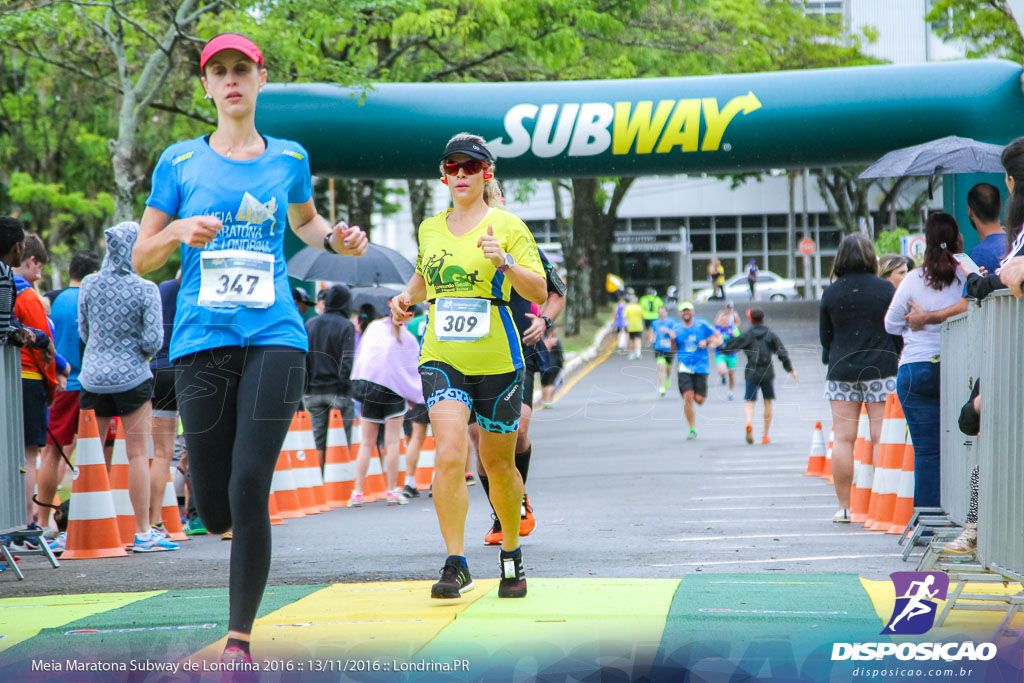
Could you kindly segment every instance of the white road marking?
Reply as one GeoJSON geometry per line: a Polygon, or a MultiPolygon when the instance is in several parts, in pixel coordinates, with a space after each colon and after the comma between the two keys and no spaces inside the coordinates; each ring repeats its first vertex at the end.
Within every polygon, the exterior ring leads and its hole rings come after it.
{"type": "Polygon", "coordinates": [[[649,564],[650,567],[689,567],[723,565],[750,564],[762,564],[804,562],[826,561],[844,559],[888,558],[901,557],[901,553],[888,553],[884,554],[846,555],[815,556],[811,557],[776,558],[760,560],[741,560],[723,561],[649,564]]]}
{"type": "Polygon", "coordinates": [[[873,536],[882,538],[877,532],[863,531],[865,532],[833,532],[811,533],[769,534],[745,535],[699,536],[660,539],[661,542],[690,542],[720,540],[768,539],[841,536],[845,537],[854,536],[873,536]]]}

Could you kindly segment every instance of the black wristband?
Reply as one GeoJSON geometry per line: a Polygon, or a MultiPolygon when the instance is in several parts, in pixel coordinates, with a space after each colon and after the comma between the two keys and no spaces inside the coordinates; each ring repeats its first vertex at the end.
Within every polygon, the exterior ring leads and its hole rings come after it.
{"type": "Polygon", "coordinates": [[[551,318],[547,316],[539,316],[545,321],[546,327],[548,329],[552,326],[553,322],[551,318]]]}
{"type": "Polygon", "coordinates": [[[333,230],[325,235],[323,242],[323,246],[325,251],[332,254],[337,254],[337,252],[330,243],[330,239],[333,234],[333,230]]]}

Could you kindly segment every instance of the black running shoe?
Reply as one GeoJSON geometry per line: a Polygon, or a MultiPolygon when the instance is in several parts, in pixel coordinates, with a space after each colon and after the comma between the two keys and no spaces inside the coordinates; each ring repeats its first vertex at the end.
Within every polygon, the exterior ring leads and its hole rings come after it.
{"type": "Polygon", "coordinates": [[[437,599],[453,599],[460,598],[463,591],[470,591],[475,587],[468,569],[457,560],[449,558],[442,569],[440,580],[431,587],[431,597],[437,599]]]}
{"type": "Polygon", "coordinates": [[[502,551],[499,557],[500,578],[498,593],[498,598],[521,598],[526,596],[527,586],[523,565],[521,548],[510,555],[502,551]]]}
{"type": "Polygon", "coordinates": [[[416,498],[420,497],[419,492],[416,487],[406,484],[403,490],[403,494],[408,498],[416,498]]]}

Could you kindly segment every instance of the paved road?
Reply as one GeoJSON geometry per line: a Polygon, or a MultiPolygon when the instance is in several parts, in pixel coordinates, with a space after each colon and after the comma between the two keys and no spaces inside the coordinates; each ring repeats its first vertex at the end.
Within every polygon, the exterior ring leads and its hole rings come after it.
{"type": "MultiPolygon", "coordinates": [[[[854,571],[867,578],[884,579],[894,570],[913,569],[900,560],[894,537],[830,523],[836,504],[831,487],[818,478],[803,477],[814,422],[821,419],[828,430],[828,407],[822,396],[823,368],[817,343],[816,305],[769,306],[769,322],[785,342],[800,376],[799,385],[786,375],[779,382],[771,446],[744,444],[742,392],[730,403],[722,386],[712,382],[709,400],[698,412],[698,441],[686,442],[679,393],[659,397],[655,390],[655,365],[648,351],[640,362],[614,354],[587,374],[551,409],[537,413],[532,431],[535,443],[528,488],[536,510],[538,529],[523,544],[528,576],[674,578],[697,572],[805,573],[854,571]]],[[[423,497],[402,508],[376,503],[360,509],[337,510],[274,527],[274,557],[270,584],[298,584],[435,578],[443,560],[443,546],[430,498],[423,497]]],[[[26,582],[0,581],[0,596],[226,586],[229,543],[208,535],[185,542],[180,552],[91,561],[66,561],[58,572],[46,569],[39,558],[25,558],[26,582]]],[[[475,576],[496,576],[496,549],[481,545],[491,521],[482,488],[472,487],[467,537],[467,555],[475,576]]]]}

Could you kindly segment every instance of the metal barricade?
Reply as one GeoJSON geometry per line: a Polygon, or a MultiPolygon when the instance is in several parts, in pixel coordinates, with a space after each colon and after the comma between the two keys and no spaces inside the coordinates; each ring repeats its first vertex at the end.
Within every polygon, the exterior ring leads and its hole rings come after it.
{"type": "Polygon", "coordinates": [[[1024,303],[1004,292],[986,299],[982,344],[981,435],[978,444],[980,475],[979,487],[978,560],[990,570],[1019,581],[1024,581],[1024,458],[1021,451],[1024,441],[1024,353],[1020,339],[1024,324],[1024,303]]]}
{"type": "Polygon", "coordinates": [[[951,318],[945,322],[942,332],[941,361],[940,367],[941,387],[940,427],[941,506],[950,520],[962,526],[968,514],[970,493],[969,486],[971,472],[978,462],[976,437],[966,436],[959,431],[958,421],[961,408],[966,401],[981,371],[985,313],[987,309],[971,304],[967,313],[951,318]]]}
{"type": "Polygon", "coordinates": [[[19,472],[24,459],[24,432],[22,410],[21,363],[20,349],[0,344],[0,532],[25,528],[26,505],[24,487],[24,476],[19,472]]]}

